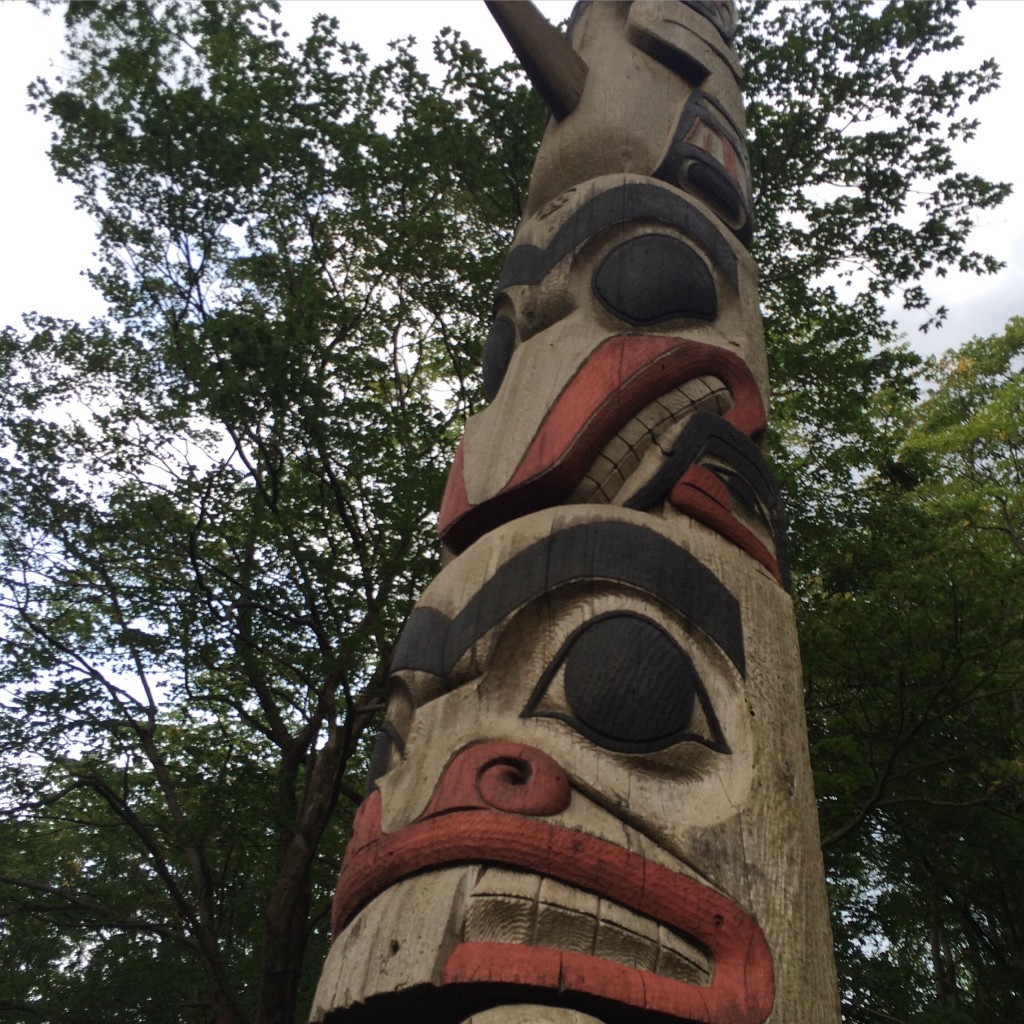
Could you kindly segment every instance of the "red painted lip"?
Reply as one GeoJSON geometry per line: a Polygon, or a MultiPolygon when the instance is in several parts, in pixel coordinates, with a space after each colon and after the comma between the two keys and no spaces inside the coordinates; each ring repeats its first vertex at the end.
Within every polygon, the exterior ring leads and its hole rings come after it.
{"type": "Polygon", "coordinates": [[[459,553],[485,533],[512,519],[561,502],[573,491],[610,438],[642,408],[673,388],[702,375],[714,375],[723,381],[732,393],[734,404],[724,418],[752,438],[767,424],[764,406],[749,367],[738,355],[714,345],[668,336],[620,335],[607,338],[589,356],[558,396],[509,481],[491,498],[476,506],[469,503],[465,485],[463,444],[458,447],[440,509],[438,529],[446,546],[459,553]]]}
{"type": "Polygon", "coordinates": [[[538,947],[498,943],[462,943],[455,948],[442,971],[441,985],[484,982],[526,985],[613,1000],[632,1007],[705,1024],[763,1024],[774,1002],[773,960],[766,941],[755,921],[735,903],[701,884],[602,839],[543,821],[538,818],[565,809],[571,796],[564,774],[545,790],[564,793],[565,799],[523,805],[521,814],[493,810],[490,797],[471,792],[470,777],[488,755],[487,769],[524,753],[543,770],[550,757],[514,744],[481,744],[457,754],[445,777],[459,783],[445,792],[445,780],[422,818],[388,836],[381,833],[381,796],[377,790],[361,805],[338,881],[331,921],[336,936],[367,903],[396,882],[425,871],[467,863],[499,865],[549,877],[611,900],[690,938],[711,952],[713,981],[707,987],[689,984],[588,955],[538,947]]]}
{"type": "Polygon", "coordinates": [[[732,500],[726,487],[705,467],[698,465],[691,465],[676,483],[670,493],[670,501],[678,510],[711,527],[754,558],[770,572],[781,587],[787,586],[777,558],[753,533],[739,522],[731,512],[732,500]]]}

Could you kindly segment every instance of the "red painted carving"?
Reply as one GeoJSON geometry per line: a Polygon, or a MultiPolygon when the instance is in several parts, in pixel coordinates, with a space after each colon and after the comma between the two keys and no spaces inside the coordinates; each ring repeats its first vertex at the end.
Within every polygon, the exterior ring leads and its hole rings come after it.
{"type": "Polygon", "coordinates": [[[463,943],[456,946],[444,968],[441,983],[498,982],[549,988],[614,999],[621,1003],[707,1024],[763,1024],[775,1000],[772,956],[760,928],[742,908],[705,885],[597,837],[544,821],[537,815],[561,813],[572,797],[565,774],[546,753],[520,744],[486,743],[465,749],[452,760],[427,810],[415,822],[390,834],[381,833],[381,793],[373,792],[360,808],[338,882],[331,918],[335,935],[372,899],[396,882],[425,871],[465,863],[489,863],[531,872],[595,893],[690,938],[711,955],[712,979],[708,986],[688,984],[592,956],[513,944],[463,943]],[[521,778],[525,765],[530,769],[523,788],[537,791],[521,801],[507,793],[519,785],[511,778],[495,779],[493,772],[511,767],[521,778]],[[526,812],[475,808],[505,805],[528,807],[526,812]]]}
{"type": "Polygon", "coordinates": [[[725,170],[732,181],[740,188],[744,188],[745,184],[740,174],[741,161],[734,146],[723,133],[700,117],[696,117],[685,137],[685,141],[698,147],[718,162],[725,170]]]}
{"type": "Polygon", "coordinates": [[[461,443],[448,481],[439,519],[439,531],[447,546],[458,553],[489,530],[520,516],[562,502],[580,482],[604,446],[634,415],[669,390],[697,377],[708,375],[721,379],[729,389],[734,403],[724,418],[751,438],[764,430],[766,414],[757,386],[745,362],[732,352],[702,342],[663,336],[619,336],[604,340],[565,387],[553,405],[508,483],[493,498],[473,507],[466,496],[463,453],[461,443]]]}
{"type": "Polygon", "coordinates": [[[466,489],[464,463],[464,441],[460,439],[455,451],[453,462],[448,476],[439,511],[439,521],[438,530],[444,540],[445,524],[452,523],[461,518],[470,507],[466,489]]]}
{"type": "Polygon", "coordinates": [[[690,1021],[711,1024],[761,1024],[770,1012],[774,997],[770,974],[767,985],[753,992],[758,975],[765,977],[760,964],[732,962],[722,974],[717,966],[714,982],[707,987],[684,984],[643,970],[580,953],[500,943],[464,943],[455,948],[442,973],[442,984],[489,982],[535,986],[605,998],[641,1009],[690,1021]]]}
{"type": "Polygon", "coordinates": [[[556,761],[544,752],[532,747],[510,742],[487,742],[473,745],[457,754],[446,771],[432,800],[420,820],[457,810],[480,810],[491,809],[508,813],[536,816],[548,816],[562,812],[570,804],[571,792],[569,779],[556,761]]]}
{"type": "Polygon", "coordinates": [[[705,467],[694,465],[687,469],[673,487],[669,497],[670,503],[680,511],[689,515],[720,533],[758,561],[770,571],[780,585],[785,586],[776,556],[752,532],[736,519],[732,511],[732,497],[726,487],[712,471],[705,467]]]}

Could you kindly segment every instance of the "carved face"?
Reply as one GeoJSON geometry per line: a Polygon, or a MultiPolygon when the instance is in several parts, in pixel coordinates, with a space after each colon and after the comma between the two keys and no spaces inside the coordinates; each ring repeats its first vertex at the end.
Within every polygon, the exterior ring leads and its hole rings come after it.
{"type": "MultiPolygon", "coordinates": [[[[574,1014],[520,1020],[683,1021],[759,1024],[768,1018],[780,969],[771,952],[766,921],[802,919],[805,901],[748,871],[752,847],[765,843],[764,816],[792,815],[794,798],[806,814],[811,790],[782,722],[801,707],[794,637],[771,619],[788,601],[770,574],[726,541],[682,516],[663,519],[626,510],[575,507],[538,513],[489,534],[435,580],[412,615],[395,655],[388,719],[375,759],[376,779],[360,812],[337,887],[333,960],[351,966],[326,971],[317,1002],[340,1022],[434,1018],[456,1023],[485,1008],[532,1003],[574,1014]]],[[[780,839],[790,861],[807,854],[798,829],[780,839]]]]}
{"type": "Polygon", "coordinates": [[[501,278],[494,323],[485,347],[484,380],[493,402],[469,420],[448,481],[438,526],[447,548],[458,553],[494,526],[531,511],[558,503],[623,502],[656,472],[658,453],[673,447],[690,416],[700,411],[722,417],[751,439],[766,423],[767,371],[752,258],[704,203],[663,182],[633,175],[610,175],[581,184],[521,225],[501,278]]]}
{"type": "Polygon", "coordinates": [[[736,17],[732,4],[651,0],[580,4],[571,19],[570,42],[586,68],[585,83],[571,112],[550,121],[533,170],[527,210],[503,269],[484,355],[483,379],[490,406],[470,419],[453,467],[440,516],[439,528],[448,552],[458,553],[496,525],[558,503],[623,503],[657,471],[657,450],[671,448],[693,412],[723,416],[750,438],[765,428],[767,372],[753,260],[747,250],[752,230],[751,190],[736,59],[730,47],[736,17]]]}
{"type": "Polygon", "coordinates": [[[741,153],[745,124],[738,84],[740,71],[730,43],[735,15],[731,4],[687,3],[676,0],[647,0],[637,3],[603,1],[577,5],[568,34],[574,48],[590,69],[581,98],[570,116],[550,120],[533,170],[526,216],[531,216],[575,183],[616,172],[664,176],[667,181],[726,202],[722,214],[732,227],[741,228],[744,218],[728,216],[746,203],[750,177],[741,153]],[[695,130],[686,103],[694,97],[705,106],[704,126],[717,137],[709,146],[701,129],[695,130]],[[677,160],[703,165],[704,172],[692,175],[677,160]]]}

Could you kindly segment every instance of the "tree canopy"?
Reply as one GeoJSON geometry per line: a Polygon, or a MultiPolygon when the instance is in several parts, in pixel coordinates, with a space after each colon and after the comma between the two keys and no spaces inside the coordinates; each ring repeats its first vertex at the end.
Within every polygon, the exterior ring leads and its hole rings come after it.
{"type": "MultiPolygon", "coordinates": [[[[444,75],[428,78],[405,42],[376,65],[325,16],[300,41],[287,38],[273,4],[154,2],[68,5],[66,77],[32,85],[32,103],[53,125],[52,163],[96,223],[98,250],[91,276],[110,312],[87,324],[32,314],[0,335],[0,768],[0,1009],[8,1020],[286,1022],[302,1020],[323,958],[326,910],[365,763],[364,738],[378,713],[390,650],[410,603],[436,569],[433,516],[462,418],[482,400],[476,371],[493,287],[525,195],[543,110],[512,65],[492,67],[454,31],[433,44],[444,75]]],[[[925,56],[955,52],[957,3],[750,5],[742,28],[765,310],[775,393],[772,452],[789,496],[812,737],[845,1003],[850,1021],[1019,1021],[1022,1005],[1022,651],[1021,323],[924,366],[898,341],[880,303],[889,294],[941,318],[918,283],[925,270],[992,271],[994,263],[966,246],[974,211],[999,202],[1007,188],[958,173],[948,143],[974,130],[965,105],[997,83],[993,66],[933,77],[918,70],[925,56]],[[843,293],[828,275],[850,269],[854,288],[843,293]]]]}
{"type": "Polygon", "coordinates": [[[805,572],[800,580],[805,672],[822,828],[836,907],[837,956],[851,1020],[1013,1021],[1024,1006],[1024,957],[1017,913],[1024,886],[1024,748],[1021,744],[1024,721],[1024,582],[1022,498],[1024,319],[1015,318],[1002,336],[974,340],[927,363],[923,375],[931,391],[920,403],[882,401],[878,457],[857,488],[857,510],[843,519],[841,549],[820,572],[805,572]]]}

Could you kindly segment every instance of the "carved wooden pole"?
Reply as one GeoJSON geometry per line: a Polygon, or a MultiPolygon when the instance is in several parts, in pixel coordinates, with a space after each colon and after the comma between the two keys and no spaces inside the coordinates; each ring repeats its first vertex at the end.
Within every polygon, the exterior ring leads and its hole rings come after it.
{"type": "Polygon", "coordinates": [[[451,473],[439,520],[443,542],[453,557],[416,605],[394,655],[387,718],[335,894],[333,944],[312,1012],[315,1021],[456,1024],[836,1024],[839,1013],[791,605],[786,590],[785,539],[780,500],[756,443],[766,424],[768,386],[754,265],[747,249],[753,221],[731,2],[579,3],[566,40],[526,2],[489,4],[553,114],[534,168],[527,210],[502,273],[482,370],[490,406],[469,421],[451,473]]]}

